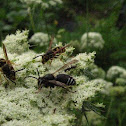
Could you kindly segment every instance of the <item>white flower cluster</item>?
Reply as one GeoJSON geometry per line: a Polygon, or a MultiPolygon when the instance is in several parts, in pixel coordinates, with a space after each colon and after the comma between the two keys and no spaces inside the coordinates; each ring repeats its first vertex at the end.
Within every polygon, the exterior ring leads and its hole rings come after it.
{"type": "MultiPolygon", "coordinates": [[[[69,75],[76,79],[76,85],[72,86],[72,89],[70,88],[71,91],[68,91],[60,87],[56,87],[52,88],[53,89],[43,87],[39,93],[35,93],[38,91],[37,84],[37,80],[33,78],[25,78],[30,75],[38,78],[37,71],[36,73],[36,68],[38,68],[41,77],[49,73],[55,72],[58,69],[63,66],[63,64],[68,62],[64,62],[58,59],[57,57],[56,59],[52,61],[51,65],[47,63],[43,65],[42,63],[37,61],[41,61],[41,57],[36,59],[32,59],[37,55],[40,55],[34,52],[29,50],[29,51],[24,50],[24,54],[22,50],[21,53],[13,54],[9,48],[17,50],[17,48],[21,48],[20,46],[26,48],[28,47],[24,47],[24,43],[20,44],[20,40],[22,40],[22,36],[19,37],[16,33],[16,35],[10,35],[9,37],[8,44],[6,44],[9,59],[15,63],[17,65],[13,65],[14,69],[17,70],[22,68],[26,68],[25,69],[17,73],[16,74],[16,85],[12,84],[14,83],[9,82],[8,88],[3,87],[7,83],[5,79],[5,78],[2,77],[2,85],[0,85],[0,125],[3,126],[17,126],[15,125],[24,126],[50,126],[54,125],[61,126],[68,126],[73,125],[74,121],[76,118],[74,111],[69,112],[68,109],[81,109],[83,101],[95,96],[96,92],[101,91],[101,90],[104,85],[104,84],[99,83],[99,85],[92,81],[88,81],[84,75],[79,75],[78,73],[79,69],[83,70],[87,66],[94,61],[94,54],[96,53],[92,53],[88,54],[84,53],[78,55],[74,58],[70,59],[69,57],[69,61],[73,59],[77,59],[78,60],[77,67],[75,70],[76,74],[72,75],[69,75]],[[17,41],[13,41],[19,46],[15,46],[15,44],[10,44],[12,39],[16,40],[17,41]],[[49,97],[48,96],[50,92],[51,89],[51,93],[49,97]]],[[[0,58],[4,58],[3,54],[2,49],[0,49],[0,58]]],[[[23,33],[19,32],[17,33],[21,34],[28,32],[26,31],[21,32],[23,33]]],[[[27,38],[27,34],[25,34],[24,38],[27,38]]],[[[70,47],[67,47],[71,48],[71,52],[74,50],[70,47]]],[[[64,74],[66,72],[60,71],[64,74]]],[[[16,51],[13,52],[16,53],[16,51]]],[[[69,50],[70,53],[70,49],[69,50]]]]}
{"type": "Polygon", "coordinates": [[[13,53],[11,54],[16,53],[20,54],[27,51],[28,51],[29,47],[27,42],[28,34],[29,33],[28,30],[26,30],[22,32],[18,30],[14,36],[14,34],[10,35],[7,36],[3,42],[5,45],[9,53],[13,53]]]}
{"type": "MultiPolygon", "coordinates": [[[[47,47],[49,44],[50,39],[48,35],[48,34],[40,32],[35,33],[31,38],[30,37],[29,43],[32,43],[40,47],[47,47]]],[[[56,39],[54,39],[53,42],[54,45],[56,43],[56,39]]]]}
{"type": "Polygon", "coordinates": [[[110,81],[115,81],[116,78],[125,78],[126,80],[126,70],[124,68],[117,66],[112,66],[112,68],[111,66],[107,72],[107,79],[112,80],[110,81]]]}
{"type": "Polygon", "coordinates": [[[24,3],[26,3],[29,7],[29,5],[38,4],[40,5],[40,3],[42,7],[45,8],[49,8],[51,6],[56,6],[58,4],[62,4],[62,0],[50,0],[46,1],[42,0],[19,0],[24,3]]]}
{"type": "Polygon", "coordinates": [[[93,79],[95,80],[91,80],[96,84],[103,84],[104,86],[104,88],[101,92],[104,94],[109,95],[110,93],[110,89],[111,89],[113,84],[110,82],[108,82],[102,79],[93,79]]]}
{"type": "Polygon", "coordinates": [[[84,33],[81,38],[81,42],[82,48],[84,48],[88,49],[88,48],[92,50],[96,50],[101,49],[104,47],[104,43],[105,43],[100,33],[94,32],[90,32],[88,33],[84,33]]]}
{"type": "MultiPolygon", "coordinates": [[[[105,79],[105,75],[106,75],[105,71],[101,68],[96,65],[94,63],[92,64],[90,64],[87,70],[90,72],[89,75],[91,75],[91,79],[102,78],[102,79],[105,79]]],[[[87,74],[88,74],[88,73],[87,74]]]]}

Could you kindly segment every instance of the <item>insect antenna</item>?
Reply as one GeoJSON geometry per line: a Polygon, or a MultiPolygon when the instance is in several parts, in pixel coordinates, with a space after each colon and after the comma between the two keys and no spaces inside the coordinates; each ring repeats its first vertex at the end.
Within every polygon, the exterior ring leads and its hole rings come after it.
{"type": "Polygon", "coordinates": [[[23,69],[20,69],[14,72],[18,72],[24,70],[26,68],[21,68],[23,69]]]}

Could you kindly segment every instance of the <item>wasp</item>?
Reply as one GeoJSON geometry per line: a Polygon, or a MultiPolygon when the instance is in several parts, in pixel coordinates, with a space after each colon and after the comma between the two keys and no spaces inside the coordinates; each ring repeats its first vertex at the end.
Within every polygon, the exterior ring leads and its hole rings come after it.
{"type": "Polygon", "coordinates": [[[49,48],[45,54],[39,55],[33,58],[33,59],[37,59],[35,58],[42,56],[42,62],[44,65],[47,61],[52,60],[54,59],[52,58],[56,58],[60,55],[66,51],[66,46],[67,48],[70,44],[67,45],[62,47],[63,46],[59,46],[52,49],[52,45],[54,37],[52,37],[49,45],[49,48]]]}
{"type": "Polygon", "coordinates": [[[3,43],[3,51],[5,59],[1,58],[0,59],[0,70],[3,74],[3,75],[8,82],[7,78],[8,79],[15,84],[16,84],[15,79],[16,81],[16,72],[18,72],[24,69],[25,68],[15,71],[14,69],[11,62],[8,57],[5,45],[3,43]]]}
{"type": "Polygon", "coordinates": [[[31,77],[37,80],[38,82],[38,89],[41,90],[42,88],[43,87],[49,88],[48,87],[52,88],[56,86],[61,87],[67,90],[68,90],[68,87],[72,85],[75,85],[76,83],[75,79],[69,75],[65,74],[58,74],[56,77],[55,74],[65,68],[71,64],[75,63],[78,61],[76,60],[72,60],[72,61],[66,64],[56,71],[54,73],[50,74],[46,74],[45,76],[41,77],[37,68],[38,78],[33,76],[29,76],[27,77],[31,77]]]}

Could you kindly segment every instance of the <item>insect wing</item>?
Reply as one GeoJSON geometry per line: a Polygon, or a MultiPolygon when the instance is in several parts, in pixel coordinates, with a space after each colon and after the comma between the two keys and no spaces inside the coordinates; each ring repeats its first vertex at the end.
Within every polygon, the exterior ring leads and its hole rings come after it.
{"type": "Polygon", "coordinates": [[[4,44],[3,45],[3,50],[6,61],[9,61],[6,48],[4,44]]]}
{"type": "Polygon", "coordinates": [[[66,44],[68,45],[64,46],[53,53],[56,55],[56,53],[58,53],[62,50],[69,46],[70,46],[70,44],[66,44]]]}
{"type": "Polygon", "coordinates": [[[73,60],[69,62],[63,66],[53,73],[54,74],[64,69],[70,65],[78,62],[78,60],[74,59],[76,60],[73,60]]]}
{"type": "Polygon", "coordinates": [[[53,85],[61,87],[67,89],[68,87],[67,88],[66,84],[63,83],[58,81],[53,80],[49,80],[49,83],[52,83],[53,85]]]}

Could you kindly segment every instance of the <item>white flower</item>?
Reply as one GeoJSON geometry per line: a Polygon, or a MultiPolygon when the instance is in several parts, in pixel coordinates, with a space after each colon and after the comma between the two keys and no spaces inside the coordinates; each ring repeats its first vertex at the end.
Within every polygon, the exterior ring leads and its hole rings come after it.
{"type": "MultiPolygon", "coordinates": [[[[50,40],[50,39],[48,35],[48,34],[40,32],[36,33],[31,37],[32,38],[28,41],[31,43],[35,43],[34,44],[41,47],[45,47],[49,46],[50,40]]],[[[56,42],[56,39],[53,40],[53,46],[56,42]]]]}
{"type": "Polygon", "coordinates": [[[113,84],[110,82],[108,82],[102,79],[93,79],[95,80],[91,80],[96,84],[103,84],[104,86],[104,88],[100,91],[104,94],[109,95],[110,91],[111,87],[112,89],[113,84]]]}
{"type": "Polygon", "coordinates": [[[100,33],[92,32],[87,33],[83,34],[81,38],[81,42],[82,48],[88,48],[86,49],[90,48],[92,50],[102,49],[104,47],[104,43],[105,43],[100,33]]]}
{"type": "Polygon", "coordinates": [[[7,49],[7,52],[11,53],[15,53],[20,54],[25,52],[28,51],[29,47],[28,43],[27,42],[28,35],[29,31],[27,30],[22,31],[22,32],[18,30],[16,33],[17,34],[12,34],[7,36],[3,42],[5,45],[7,49]]]}
{"type": "MultiPolygon", "coordinates": [[[[90,74],[92,79],[100,78],[104,79],[105,77],[105,71],[104,70],[93,63],[94,64],[89,65],[89,68],[86,70],[89,70],[90,73],[89,74],[90,77],[90,74]]],[[[88,74],[88,73],[87,72],[87,74],[88,74]]]]}
{"type": "Polygon", "coordinates": [[[117,66],[112,66],[112,68],[111,66],[107,72],[107,79],[112,80],[110,81],[115,81],[115,79],[120,77],[121,78],[126,78],[126,70],[124,68],[117,66]]]}
{"type": "Polygon", "coordinates": [[[62,0],[50,0],[46,1],[40,0],[19,0],[24,3],[25,3],[29,6],[35,4],[39,4],[40,5],[41,4],[44,9],[49,8],[49,6],[54,6],[54,7],[58,4],[62,4],[62,0]]]}

